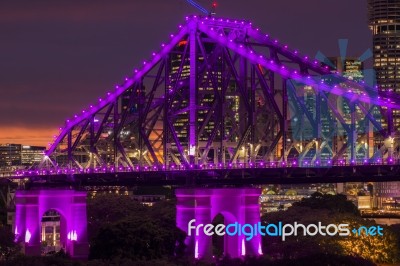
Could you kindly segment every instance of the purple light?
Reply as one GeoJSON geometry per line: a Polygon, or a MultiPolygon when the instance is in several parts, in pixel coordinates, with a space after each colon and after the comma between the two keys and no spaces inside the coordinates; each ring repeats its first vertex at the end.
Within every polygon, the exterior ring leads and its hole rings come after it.
{"type": "MultiPolygon", "coordinates": [[[[196,219],[195,225],[202,223],[209,223],[205,217],[213,217],[214,213],[223,213],[226,224],[237,222],[241,224],[257,224],[260,220],[259,209],[254,206],[259,206],[258,199],[256,195],[260,195],[261,190],[252,188],[227,188],[223,189],[176,189],[176,196],[178,200],[176,216],[176,226],[182,230],[187,231],[188,224],[191,219],[196,219]],[[208,204],[204,204],[202,200],[206,196],[208,204]],[[201,214],[195,210],[199,207],[202,211],[201,214]],[[227,200],[233,204],[225,204],[227,200]]],[[[195,258],[201,259],[206,256],[209,249],[209,236],[202,234],[196,236],[192,235],[186,238],[185,243],[193,243],[191,251],[195,258]]],[[[244,239],[241,237],[232,237],[228,240],[234,245],[225,245],[224,254],[228,255],[233,258],[238,258],[242,256],[244,249],[240,249],[244,239]]],[[[261,236],[258,234],[249,241],[245,241],[246,253],[248,255],[256,256],[260,254],[261,236]]]]}
{"type": "Polygon", "coordinates": [[[33,256],[40,256],[40,248],[41,232],[41,220],[44,213],[50,209],[54,209],[58,211],[62,217],[61,222],[61,226],[65,229],[60,231],[60,238],[65,240],[75,240],[78,248],[74,248],[72,245],[66,244],[66,250],[72,258],[83,258],[88,256],[87,227],[86,202],[86,192],[70,190],[59,190],[51,189],[48,190],[17,191],[15,196],[17,200],[15,218],[16,232],[20,232],[20,239],[23,243],[26,255],[33,256]],[[33,204],[27,199],[35,199],[33,204]]]}

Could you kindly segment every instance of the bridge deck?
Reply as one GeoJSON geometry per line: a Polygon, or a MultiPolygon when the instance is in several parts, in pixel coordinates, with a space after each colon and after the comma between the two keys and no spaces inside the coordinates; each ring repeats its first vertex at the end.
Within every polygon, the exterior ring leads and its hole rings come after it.
{"type": "Polygon", "coordinates": [[[280,165],[273,167],[252,167],[222,168],[214,167],[191,169],[178,168],[174,169],[150,169],[150,168],[139,170],[115,170],[114,168],[96,171],[95,169],[77,170],[39,171],[31,171],[30,174],[20,174],[9,178],[15,180],[20,180],[33,186],[112,186],[149,185],[192,185],[207,186],[240,185],[276,184],[321,183],[360,182],[371,182],[400,181],[400,165],[345,165],[326,167],[297,167],[293,166],[287,167],[280,165]]]}

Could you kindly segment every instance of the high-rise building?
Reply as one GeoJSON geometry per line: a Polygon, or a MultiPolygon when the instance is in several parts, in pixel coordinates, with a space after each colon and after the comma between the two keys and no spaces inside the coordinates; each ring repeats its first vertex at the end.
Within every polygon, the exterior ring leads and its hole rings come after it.
{"type": "MultiPolygon", "coordinates": [[[[369,22],[369,26],[372,31],[373,37],[374,68],[376,72],[378,85],[381,91],[392,91],[400,93],[400,2],[397,0],[368,0],[369,22]]],[[[393,116],[395,128],[398,128],[400,124],[400,111],[394,111],[393,116]]]]}
{"type": "MultiPolygon", "coordinates": [[[[377,81],[380,91],[390,91],[400,93],[400,1],[396,0],[368,0],[369,26],[372,32],[373,40],[374,67],[377,77],[377,81]]],[[[388,198],[400,198],[400,182],[394,182],[392,183],[376,183],[374,186],[374,195],[378,195],[378,203],[388,198]]],[[[395,131],[398,131],[400,124],[400,111],[393,111],[393,124],[395,131]]],[[[383,126],[388,126],[385,121],[383,126]]]]}
{"type": "Polygon", "coordinates": [[[12,170],[21,167],[28,167],[41,162],[44,155],[45,147],[35,146],[30,146],[18,144],[0,144],[0,168],[5,169],[12,170]]]}
{"type": "MultiPolygon", "coordinates": [[[[172,112],[176,114],[172,125],[177,133],[177,138],[184,149],[184,154],[188,155],[189,151],[188,135],[189,137],[189,123],[188,98],[189,86],[184,80],[189,78],[190,74],[190,57],[184,54],[186,45],[188,45],[187,41],[182,40],[175,48],[170,57],[169,66],[170,69],[168,90],[175,90],[179,88],[180,92],[173,97],[171,108],[172,112]]],[[[198,76],[197,101],[197,125],[199,132],[197,148],[202,152],[210,138],[212,138],[214,129],[217,122],[214,116],[209,114],[212,109],[215,101],[215,91],[222,91],[222,67],[223,63],[222,58],[218,58],[216,64],[213,64],[212,68],[206,71],[201,75],[198,76]],[[215,83],[211,81],[209,74],[213,76],[215,83]]],[[[219,130],[213,138],[215,142],[229,139],[238,142],[238,138],[231,136],[233,124],[239,123],[239,105],[240,100],[238,95],[235,91],[235,84],[229,84],[225,97],[225,103],[229,110],[235,114],[233,118],[228,115],[224,117],[223,129],[219,130]]],[[[219,145],[213,144],[205,161],[217,161],[217,157],[219,145]]],[[[206,54],[211,54],[216,45],[207,43],[204,47],[206,54]]],[[[199,52],[198,59],[198,64],[204,63],[204,57],[199,52]]],[[[176,149],[175,143],[171,143],[170,149],[176,149]]],[[[182,160],[179,158],[175,158],[177,163],[182,160]]]]}

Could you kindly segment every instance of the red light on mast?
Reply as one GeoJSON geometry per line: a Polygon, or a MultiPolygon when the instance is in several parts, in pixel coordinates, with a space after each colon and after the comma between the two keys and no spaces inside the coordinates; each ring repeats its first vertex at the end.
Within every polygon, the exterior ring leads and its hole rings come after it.
{"type": "Polygon", "coordinates": [[[217,2],[213,2],[212,7],[215,8],[217,7],[217,2]]]}

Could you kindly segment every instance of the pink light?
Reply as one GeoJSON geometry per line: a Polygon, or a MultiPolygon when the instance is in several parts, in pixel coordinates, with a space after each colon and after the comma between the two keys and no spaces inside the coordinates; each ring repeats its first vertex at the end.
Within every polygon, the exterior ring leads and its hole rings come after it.
{"type": "Polygon", "coordinates": [[[243,256],[247,255],[246,254],[245,244],[245,240],[243,237],[242,241],[241,254],[243,256]]]}
{"type": "Polygon", "coordinates": [[[25,243],[29,243],[29,242],[31,238],[31,234],[29,230],[30,229],[27,229],[25,235],[25,243]]]}
{"type": "Polygon", "coordinates": [[[198,240],[196,240],[195,247],[195,258],[198,259],[199,257],[199,251],[198,240]]]}

